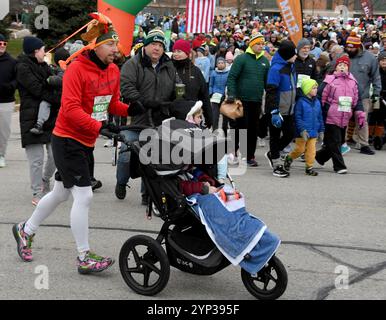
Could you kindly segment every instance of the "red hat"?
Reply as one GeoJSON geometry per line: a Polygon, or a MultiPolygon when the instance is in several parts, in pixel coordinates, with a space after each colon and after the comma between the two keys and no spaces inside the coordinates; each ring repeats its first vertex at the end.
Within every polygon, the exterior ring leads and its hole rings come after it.
{"type": "Polygon", "coordinates": [[[347,55],[343,55],[337,59],[336,62],[335,67],[339,65],[341,63],[343,63],[347,65],[349,69],[350,67],[350,60],[348,56],[347,55]]]}
{"type": "Polygon", "coordinates": [[[184,52],[188,56],[190,55],[191,49],[189,41],[181,39],[178,39],[174,44],[172,49],[173,51],[178,50],[180,50],[184,52]]]}

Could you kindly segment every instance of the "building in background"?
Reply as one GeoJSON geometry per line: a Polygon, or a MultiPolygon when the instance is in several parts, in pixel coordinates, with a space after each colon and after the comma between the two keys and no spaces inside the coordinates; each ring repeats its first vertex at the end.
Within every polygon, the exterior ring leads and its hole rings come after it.
{"type": "MultiPolygon", "coordinates": [[[[363,11],[361,5],[360,0],[302,0],[304,15],[335,17],[339,15],[342,16],[345,10],[342,6],[348,7],[348,17],[356,17],[363,16],[363,11]]],[[[264,15],[278,13],[279,11],[275,0],[217,0],[216,14],[236,13],[239,6],[242,13],[249,11],[255,14],[260,14],[264,15]]],[[[146,11],[158,16],[163,15],[173,15],[179,12],[185,12],[186,0],[154,0],[146,7],[146,11]]],[[[372,0],[374,8],[374,15],[386,15],[386,9],[385,0],[372,0]]]]}

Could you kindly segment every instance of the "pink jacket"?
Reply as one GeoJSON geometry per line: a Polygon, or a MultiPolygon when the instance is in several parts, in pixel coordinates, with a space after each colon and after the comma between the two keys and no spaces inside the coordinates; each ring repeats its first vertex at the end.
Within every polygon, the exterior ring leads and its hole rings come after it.
{"type": "Polygon", "coordinates": [[[352,74],[335,73],[331,75],[327,75],[324,81],[326,84],[322,93],[322,106],[325,106],[326,102],[329,106],[326,121],[327,124],[332,124],[342,128],[347,126],[352,115],[353,111],[355,111],[358,101],[359,95],[357,82],[352,74]],[[351,97],[352,101],[351,105],[345,106],[344,100],[348,99],[345,97],[351,97]]]}

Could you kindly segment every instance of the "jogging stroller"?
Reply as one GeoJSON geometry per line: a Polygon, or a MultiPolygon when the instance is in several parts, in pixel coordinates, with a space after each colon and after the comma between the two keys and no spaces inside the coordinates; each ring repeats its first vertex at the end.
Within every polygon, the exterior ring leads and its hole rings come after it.
{"type": "MultiPolygon", "coordinates": [[[[229,260],[219,251],[184,195],[181,192],[179,187],[180,175],[186,174],[187,162],[193,164],[212,177],[216,177],[216,157],[221,158],[221,150],[226,151],[223,147],[225,140],[213,136],[209,131],[201,137],[202,143],[198,143],[199,147],[191,144],[195,127],[184,121],[178,120],[172,120],[152,131],[153,139],[142,142],[126,143],[131,151],[130,171],[132,178],[142,177],[149,196],[147,214],[160,217],[164,222],[156,239],[143,235],[137,235],[129,238],[120,249],[119,264],[121,275],[128,286],[137,293],[149,296],[155,295],[164,289],[169,279],[171,266],[188,273],[200,275],[211,275],[222,270],[230,264],[229,260]],[[179,153],[185,153],[184,161],[180,162],[170,158],[166,161],[159,161],[153,157],[153,163],[145,165],[144,156],[149,148],[143,148],[154,142],[153,148],[159,153],[159,160],[168,152],[175,155],[177,143],[184,139],[184,143],[178,145],[179,153]],[[173,138],[171,134],[177,130],[187,139],[173,138]],[[210,163],[202,163],[208,153],[215,160],[210,163]]],[[[274,255],[257,274],[251,274],[241,268],[241,280],[249,292],[258,299],[276,299],[284,293],[287,285],[287,271],[279,259],[274,255]]]]}

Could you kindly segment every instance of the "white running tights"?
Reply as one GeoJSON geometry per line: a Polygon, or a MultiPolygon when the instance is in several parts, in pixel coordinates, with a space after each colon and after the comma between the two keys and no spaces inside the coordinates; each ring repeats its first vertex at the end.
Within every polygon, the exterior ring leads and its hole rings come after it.
{"type": "Polygon", "coordinates": [[[91,186],[85,187],[79,187],[75,186],[69,189],[64,188],[63,183],[56,180],[52,191],[45,195],[39,202],[30,219],[26,223],[24,230],[27,234],[31,235],[35,233],[42,222],[52,214],[59,204],[68,200],[71,193],[73,197],[73,204],[71,210],[71,229],[77,245],[78,252],[81,253],[90,250],[88,239],[88,215],[89,209],[93,195],[91,186]]]}

